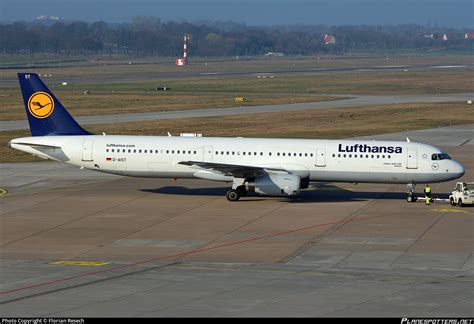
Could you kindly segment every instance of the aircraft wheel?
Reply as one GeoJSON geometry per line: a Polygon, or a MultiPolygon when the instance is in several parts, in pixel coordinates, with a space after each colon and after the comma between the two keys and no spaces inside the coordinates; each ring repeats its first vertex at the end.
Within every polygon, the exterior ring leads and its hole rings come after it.
{"type": "Polygon", "coordinates": [[[458,206],[461,207],[465,206],[464,205],[462,199],[460,198],[458,202],[458,206]]]}
{"type": "Polygon", "coordinates": [[[452,197],[450,200],[451,207],[452,206],[456,206],[456,203],[452,197]]]}
{"type": "Polygon", "coordinates": [[[414,202],[415,200],[414,196],[412,195],[407,195],[407,199],[406,197],[407,202],[414,202]]]}
{"type": "Polygon", "coordinates": [[[226,193],[226,197],[228,201],[238,201],[240,198],[240,194],[237,190],[231,189],[226,193]]]}

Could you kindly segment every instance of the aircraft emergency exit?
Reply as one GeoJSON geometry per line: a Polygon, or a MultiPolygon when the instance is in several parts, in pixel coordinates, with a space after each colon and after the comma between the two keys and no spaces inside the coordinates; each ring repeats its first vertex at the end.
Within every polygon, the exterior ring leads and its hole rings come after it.
{"type": "Polygon", "coordinates": [[[407,201],[413,201],[413,188],[416,183],[433,183],[447,181],[461,177],[464,173],[463,166],[436,147],[419,143],[390,141],[332,140],[243,138],[207,137],[93,135],[80,126],[35,73],[18,73],[19,80],[32,136],[10,140],[10,147],[41,157],[97,171],[135,177],[180,178],[193,178],[232,183],[232,187],[226,194],[228,201],[235,201],[251,192],[273,196],[298,196],[301,189],[308,188],[309,182],[402,183],[408,185],[407,201]]]}

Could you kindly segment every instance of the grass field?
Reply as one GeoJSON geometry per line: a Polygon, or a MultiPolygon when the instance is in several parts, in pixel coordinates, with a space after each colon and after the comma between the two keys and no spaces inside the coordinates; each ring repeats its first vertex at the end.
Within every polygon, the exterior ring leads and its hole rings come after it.
{"type": "MultiPolygon", "coordinates": [[[[227,117],[189,118],[184,119],[95,125],[91,125],[86,128],[95,133],[105,132],[109,134],[152,135],[165,136],[167,132],[174,134],[185,132],[203,133],[204,136],[234,136],[259,137],[316,138],[349,138],[355,136],[370,135],[459,124],[467,124],[474,123],[474,110],[465,103],[421,103],[417,104],[398,104],[382,106],[372,106],[364,108],[347,108],[299,111],[297,115],[293,112],[276,113],[246,114],[227,117]]],[[[21,162],[41,160],[30,155],[12,149],[7,146],[9,140],[16,137],[29,136],[29,131],[0,132],[0,162],[21,162]]]]}
{"type": "MultiPolygon", "coordinates": [[[[209,94],[204,92],[188,93],[123,91],[119,92],[103,91],[92,91],[86,96],[83,92],[67,90],[69,91],[53,91],[61,102],[73,116],[80,116],[136,113],[208,108],[235,107],[243,105],[247,106],[325,101],[343,99],[329,96],[320,96],[265,94],[245,94],[246,101],[242,103],[234,101],[238,94],[219,93],[209,94]]],[[[0,120],[17,120],[26,118],[23,100],[19,89],[10,89],[4,91],[1,96],[0,113],[0,120]]]]}
{"type": "MultiPolygon", "coordinates": [[[[473,68],[461,69],[437,69],[405,71],[379,71],[373,72],[329,73],[293,75],[278,75],[271,79],[254,77],[208,78],[188,78],[176,80],[162,80],[109,82],[94,84],[70,84],[66,86],[59,86],[58,77],[44,79],[65,106],[76,116],[145,112],[151,112],[181,109],[214,108],[238,106],[233,99],[237,96],[245,96],[248,100],[244,105],[257,105],[295,103],[334,100],[331,94],[430,94],[474,92],[473,68]],[[169,92],[147,91],[160,86],[171,87],[169,92]],[[90,95],[84,95],[85,90],[89,91],[90,95]]],[[[22,98],[18,87],[0,88],[0,120],[24,119],[22,98]]]]}

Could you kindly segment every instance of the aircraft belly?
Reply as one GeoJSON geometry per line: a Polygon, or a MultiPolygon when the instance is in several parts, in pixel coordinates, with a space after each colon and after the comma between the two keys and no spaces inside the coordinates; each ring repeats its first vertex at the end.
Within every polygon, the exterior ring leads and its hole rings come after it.
{"type": "Polygon", "coordinates": [[[399,183],[403,184],[410,183],[428,183],[444,181],[452,179],[452,175],[448,173],[426,173],[414,172],[410,173],[402,172],[368,172],[346,171],[325,171],[320,172],[316,171],[311,172],[311,181],[345,182],[370,183],[399,183]]]}

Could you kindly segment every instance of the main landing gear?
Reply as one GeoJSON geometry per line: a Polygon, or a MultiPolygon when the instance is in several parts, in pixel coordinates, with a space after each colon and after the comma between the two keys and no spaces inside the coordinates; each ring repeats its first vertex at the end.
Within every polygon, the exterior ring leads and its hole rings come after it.
{"type": "Polygon", "coordinates": [[[240,185],[242,186],[239,186],[235,189],[229,189],[231,190],[227,191],[226,196],[227,200],[232,201],[237,201],[241,198],[239,197],[245,197],[247,194],[248,193],[244,185],[240,185]]]}
{"type": "Polygon", "coordinates": [[[248,192],[246,188],[245,183],[246,179],[244,178],[234,178],[232,187],[233,188],[226,192],[226,197],[228,201],[237,201],[241,198],[239,197],[244,197],[246,196],[248,192]]]}
{"type": "Polygon", "coordinates": [[[407,196],[406,198],[407,202],[416,202],[417,199],[414,192],[415,188],[415,184],[407,184],[407,196]]]}

